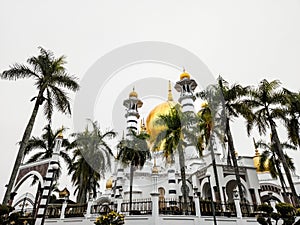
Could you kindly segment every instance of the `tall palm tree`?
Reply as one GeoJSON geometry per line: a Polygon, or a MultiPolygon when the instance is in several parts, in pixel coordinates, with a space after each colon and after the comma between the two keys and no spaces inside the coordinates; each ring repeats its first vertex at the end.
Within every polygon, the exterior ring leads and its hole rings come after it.
{"type": "Polygon", "coordinates": [[[163,143],[163,150],[165,159],[171,158],[172,163],[174,163],[173,158],[176,150],[178,151],[179,159],[180,173],[181,171],[182,187],[181,187],[183,198],[183,208],[184,214],[187,210],[188,188],[186,179],[185,168],[185,164],[184,149],[187,143],[184,141],[185,134],[190,135],[187,128],[188,119],[186,118],[192,115],[186,115],[182,113],[179,105],[176,105],[170,109],[169,114],[164,115],[160,115],[156,123],[158,125],[162,125],[166,127],[166,129],[161,131],[157,136],[154,143],[154,147],[159,146],[163,143]]]}
{"type": "Polygon", "coordinates": [[[216,191],[215,189],[216,195],[216,199],[220,201],[220,188],[218,175],[215,157],[215,155],[213,147],[215,143],[214,142],[214,141],[215,129],[213,129],[214,124],[213,123],[213,117],[212,112],[208,104],[203,104],[203,105],[202,109],[198,112],[199,120],[199,127],[200,135],[199,135],[205,144],[205,146],[209,148],[210,150],[212,160],[212,164],[213,168],[215,181],[216,185],[216,191]]]}
{"type": "Polygon", "coordinates": [[[258,127],[258,130],[261,135],[266,133],[267,128],[270,128],[271,132],[271,141],[274,146],[274,150],[275,152],[281,160],[292,194],[293,204],[299,205],[299,201],[298,199],[296,190],[294,186],[289,167],[283,151],[282,147],[277,131],[277,126],[275,121],[280,120],[285,121],[287,116],[286,109],[282,105],[286,100],[286,96],[284,92],[280,89],[280,83],[277,79],[270,82],[265,79],[260,82],[258,87],[254,89],[250,92],[250,99],[246,102],[249,107],[253,110],[254,116],[250,122],[249,120],[247,127],[249,134],[255,125],[258,127]]]}
{"type": "MultiPolygon", "coordinates": [[[[44,159],[51,158],[54,150],[57,137],[66,129],[62,128],[55,131],[51,129],[51,124],[49,124],[44,127],[45,132],[46,133],[42,134],[41,138],[37,137],[33,137],[29,140],[25,149],[25,155],[26,155],[36,150],[40,150],[36,152],[27,160],[26,164],[27,163],[36,162],[36,161],[44,159]]],[[[60,151],[60,156],[67,164],[71,164],[71,159],[67,152],[65,151],[60,151]]],[[[62,141],[62,147],[69,148],[70,146],[68,139],[64,138],[62,141]]],[[[61,167],[58,168],[56,178],[58,178],[61,173],[61,167]]],[[[37,181],[35,178],[33,184],[37,181]]]]}
{"type": "Polygon", "coordinates": [[[288,137],[291,142],[295,145],[300,146],[300,138],[299,134],[300,130],[300,126],[299,122],[300,116],[300,93],[298,93],[292,92],[284,88],[283,91],[285,95],[286,99],[284,103],[286,116],[285,119],[285,126],[287,129],[288,137]]]}
{"type": "Polygon", "coordinates": [[[134,171],[137,167],[137,169],[142,169],[146,161],[146,160],[151,158],[151,154],[148,145],[146,141],[149,137],[149,135],[143,132],[137,134],[133,131],[131,131],[132,133],[131,138],[127,139],[122,139],[118,145],[117,147],[119,152],[117,156],[117,159],[121,161],[123,165],[127,166],[128,164],[130,167],[130,179],[129,200],[129,208],[131,214],[132,208],[132,199],[133,183],[134,171]]]}
{"type": "Polygon", "coordinates": [[[206,90],[196,95],[199,97],[205,98],[208,101],[210,105],[213,105],[213,118],[215,123],[217,122],[218,126],[220,130],[217,133],[224,132],[224,136],[223,138],[228,144],[228,161],[229,165],[233,166],[235,174],[238,189],[241,200],[244,203],[245,199],[240,176],[239,169],[236,157],[236,153],[234,145],[233,136],[232,137],[230,122],[235,118],[241,116],[248,120],[252,117],[252,113],[250,109],[243,102],[243,97],[247,95],[249,88],[247,87],[243,87],[238,84],[233,84],[231,87],[228,82],[219,76],[217,85],[214,85],[206,90]],[[224,131],[221,130],[224,126],[224,131]]]}
{"type": "Polygon", "coordinates": [[[23,135],[15,162],[3,201],[5,205],[9,198],[19,168],[23,159],[26,147],[31,134],[38,111],[40,106],[44,104],[44,113],[47,119],[51,122],[53,111],[55,106],[60,111],[67,114],[71,114],[69,98],[65,90],[77,91],[79,87],[75,77],[68,74],[64,65],[66,63],[64,55],[56,59],[52,52],[39,47],[40,53],[37,57],[33,56],[27,60],[28,65],[16,63],[10,67],[10,69],[3,72],[0,76],[3,79],[15,80],[25,78],[30,78],[35,80],[35,85],[38,91],[37,96],[31,99],[31,101],[35,101],[33,110],[23,135]]]}
{"type": "MultiPolygon", "coordinates": [[[[276,153],[274,148],[274,144],[268,143],[265,142],[261,140],[257,142],[256,143],[254,139],[254,144],[256,149],[259,148],[265,149],[264,150],[260,156],[259,165],[259,171],[264,171],[269,170],[270,174],[273,178],[277,178],[278,175],[281,183],[283,194],[284,201],[289,202],[290,204],[286,191],[286,186],[285,182],[284,177],[280,168],[281,161],[277,154],[276,153]]],[[[286,154],[284,154],[290,170],[294,171],[295,167],[293,162],[291,158],[286,154]]],[[[286,143],[281,143],[282,148],[296,150],[297,148],[293,145],[291,145],[285,142],[286,143]]]]}
{"type": "Polygon", "coordinates": [[[96,197],[96,190],[99,186],[98,182],[105,174],[105,172],[109,171],[111,167],[111,156],[113,156],[113,153],[107,142],[106,143],[107,138],[114,138],[116,134],[114,131],[109,131],[102,133],[96,121],[91,123],[92,128],[91,132],[87,126],[84,132],[73,134],[76,139],[72,144],[73,149],[74,147],[72,162],[68,167],[68,171],[69,175],[72,175],[71,179],[74,185],[76,186],[75,193],[77,193],[77,203],[86,203],[88,195],[91,191],[93,193],[93,197],[96,197]]]}

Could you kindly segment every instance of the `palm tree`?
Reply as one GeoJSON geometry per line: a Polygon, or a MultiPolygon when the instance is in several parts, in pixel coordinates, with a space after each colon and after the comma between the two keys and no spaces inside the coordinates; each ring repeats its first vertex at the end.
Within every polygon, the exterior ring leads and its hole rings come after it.
{"type": "Polygon", "coordinates": [[[277,126],[275,122],[277,120],[281,120],[286,121],[286,117],[287,116],[286,110],[282,104],[286,102],[286,96],[284,92],[280,89],[280,82],[276,80],[269,82],[265,79],[259,83],[258,88],[254,89],[250,92],[250,99],[246,102],[248,106],[252,109],[254,113],[254,117],[248,123],[247,128],[249,134],[252,129],[254,125],[258,127],[258,130],[261,135],[266,133],[266,129],[269,128],[271,129],[271,138],[272,146],[274,143],[274,150],[276,154],[280,159],[286,175],[292,194],[293,202],[295,205],[299,205],[299,201],[298,199],[296,190],[294,186],[289,167],[286,159],[283,152],[282,147],[277,131],[277,126]]]}
{"type": "MultiPolygon", "coordinates": [[[[260,156],[259,165],[259,171],[264,171],[269,170],[270,174],[273,178],[277,178],[278,175],[280,180],[283,192],[283,197],[285,202],[290,202],[287,195],[286,190],[286,186],[284,178],[282,172],[280,168],[281,161],[279,157],[275,154],[274,144],[268,143],[266,143],[261,140],[257,142],[253,139],[256,150],[259,147],[264,149],[264,150],[260,156]]],[[[284,158],[285,157],[289,167],[292,171],[296,170],[293,162],[291,158],[286,154],[284,154],[284,158]]],[[[286,143],[281,143],[282,148],[296,150],[297,148],[293,145],[291,145],[285,142],[286,143]]]]}
{"type": "MultiPolygon", "coordinates": [[[[184,114],[182,113],[179,105],[176,105],[170,109],[169,114],[164,115],[160,115],[158,120],[156,122],[157,125],[162,125],[166,127],[166,129],[162,131],[158,134],[154,143],[154,147],[159,146],[163,143],[163,150],[165,159],[171,158],[172,163],[174,163],[173,158],[176,149],[178,151],[180,168],[182,183],[182,187],[181,187],[183,198],[183,208],[184,214],[187,210],[188,188],[186,179],[185,168],[185,164],[184,149],[187,144],[184,139],[185,135],[191,136],[187,129],[188,122],[192,124],[195,120],[188,120],[187,117],[191,117],[191,115],[184,114]]],[[[191,137],[188,138],[191,139],[191,137]]]]}
{"type": "Polygon", "coordinates": [[[141,134],[136,134],[133,130],[132,133],[131,138],[127,140],[123,139],[120,142],[117,147],[119,152],[117,156],[117,159],[121,161],[123,165],[127,166],[128,164],[130,167],[130,180],[129,201],[129,208],[131,214],[132,208],[132,200],[133,182],[134,172],[135,168],[142,169],[147,159],[150,159],[151,157],[150,151],[148,145],[146,141],[149,137],[149,135],[143,132],[139,133],[141,134]]]}
{"type": "Polygon", "coordinates": [[[73,154],[72,163],[69,165],[68,170],[69,175],[72,175],[71,179],[74,185],[76,186],[75,193],[77,193],[77,203],[86,203],[88,194],[91,192],[93,193],[93,197],[96,197],[96,190],[99,186],[98,181],[104,176],[106,171],[110,170],[111,166],[111,156],[113,156],[113,152],[106,142],[106,138],[114,138],[116,134],[114,131],[109,131],[102,133],[96,121],[95,122],[91,122],[92,126],[91,132],[88,127],[83,132],[74,134],[72,135],[76,138],[72,145],[74,149],[73,154]]]}
{"type": "MultiPolygon", "coordinates": [[[[49,124],[44,127],[45,133],[40,137],[42,138],[37,137],[33,137],[29,140],[25,149],[25,155],[26,155],[36,150],[42,150],[37,152],[36,152],[28,159],[26,163],[30,163],[35,162],[39,160],[50,158],[52,157],[53,152],[56,142],[57,137],[65,130],[64,128],[58,129],[60,130],[53,131],[51,127],[51,124],[49,124]]],[[[67,152],[63,151],[60,151],[60,156],[67,164],[71,164],[71,159],[67,152]]],[[[68,148],[70,145],[69,140],[64,138],[62,142],[62,147],[64,147],[68,148]]],[[[60,166],[57,172],[56,178],[58,178],[61,173],[61,168],[60,166]]],[[[34,185],[37,180],[38,179],[34,179],[33,183],[34,185]]]]}
{"type": "Polygon", "coordinates": [[[208,104],[203,104],[203,105],[202,109],[198,112],[199,119],[199,123],[198,124],[200,133],[199,138],[204,141],[201,142],[204,142],[205,146],[209,148],[211,153],[212,163],[214,174],[216,185],[216,191],[215,189],[216,195],[216,199],[220,200],[220,188],[218,175],[215,157],[214,148],[213,150],[214,141],[215,129],[213,129],[214,124],[213,123],[213,119],[212,112],[208,104]]]}
{"type": "Polygon", "coordinates": [[[212,107],[213,113],[213,117],[214,121],[218,126],[219,132],[218,130],[214,131],[217,133],[224,132],[224,141],[228,142],[228,164],[233,166],[235,174],[238,189],[241,200],[243,203],[245,200],[239,170],[236,157],[236,153],[233,139],[231,131],[230,122],[235,118],[241,116],[248,120],[252,117],[252,113],[250,109],[243,102],[243,97],[247,95],[249,87],[243,87],[238,84],[233,84],[231,87],[222,77],[218,77],[218,84],[211,87],[204,91],[197,94],[198,97],[201,97],[206,99],[212,107]],[[220,130],[224,127],[224,131],[220,130]]]}
{"type": "Polygon", "coordinates": [[[283,91],[285,95],[286,99],[285,104],[284,104],[286,108],[285,111],[287,116],[286,116],[284,121],[285,123],[285,127],[287,128],[288,136],[289,140],[295,145],[300,146],[300,138],[299,134],[300,130],[300,126],[299,122],[300,116],[300,93],[295,93],[288,90],[284,88],[283,91]]]}
{"type": "Polygon", "coordinates": [[[55,59],[53,52],[39,47],[40,53],[37,57],[33,56],[27,60],[28,65],[25,65],[17,63],[11,66],[9,70],[4,71],[0,76],[3,79],[15,80],[25,78],[31,78],[35,80],[35,85],[38,90],[37,96],[31,99],[31,101],[35,101],[34,107],[21,141],[19,149],[8,185],[6,191],[2,204],[6,204],[8,200],[19,168],[23,159],[26,147],[31,134],[38,111],[40,106],[44,104],[44,113],[47,119],[51,122],[53,111],[55,106],[60,111],[67,114],[71,114],[69,98],[65,90],[66,89],[73,91],[77,91],[79,87],[75,77],[68,74],[64,66],[65,62],[65,55],[55,59]]]}

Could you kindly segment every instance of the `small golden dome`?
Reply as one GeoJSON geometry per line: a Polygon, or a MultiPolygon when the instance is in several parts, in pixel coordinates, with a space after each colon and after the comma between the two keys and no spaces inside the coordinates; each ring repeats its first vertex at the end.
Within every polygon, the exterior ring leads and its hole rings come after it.
{"type": "Polygon", "coordinates": [[[135,88],[132,89],[134,90],[130,92],[129,97],[136,97],[137,99],[138,96],[137,91],[136,93],[135,88]]]}
{"type": "Polygon", "coordinates": [[[186,79],[184,78],[190,79],[190,74],[185,71],[185,69],[183,69],[183,72],[180,76],[180,80],[186,79]]]}
{"type": "Polygon", "coordinates": [[[266,160],[264,164],[264,166],[265,170],[263,171],[260,170],[260,154],[258,150],[256,148],[255,152],[255,156],[253,157],[254,167],[255,167],[257,172],[259,173],[260,172],[268,172],[269,170],[269,165],[268,167],[269,161],[269,159],[266,160]]]}
{"type": "Polygon", "coordinates": [[[111,177],[107,180],[106,185],[106,189],[112,189],[113,178],[111,177]]]}
{"type": "Polygon", "coordinates": [[[205,101],[201,103],[201,108],[207,108],[208,107],[208,103],[209,102],[205,101]]]}
{"type": "Polygon", "coordinates": [[[156,166],[155,165],[152,169],[152,173],[154,174],[158,174],[158,167],[156,166]]]}

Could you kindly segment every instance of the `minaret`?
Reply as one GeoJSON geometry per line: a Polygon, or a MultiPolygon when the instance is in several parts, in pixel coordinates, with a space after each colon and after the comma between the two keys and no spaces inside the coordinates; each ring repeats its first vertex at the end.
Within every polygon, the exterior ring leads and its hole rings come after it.
{"type": "MultiPolygon", "coordinates": [[[[175,88],[180,94],[179,100],[178,100],[182,107],[182,111],[183,113],[190,112],[194,113],[195,112],[194,105],[195,97],[193,93],[197,85],[196,81],[190,78],[190,74],[183,70],[183,72],[180,76],[180,81],[176,82],[175,88]]],[[[187,160],[193,158],[198,158],[198,152],[196,148],[195,143],[188,143],[188,145],[185,149],[185,153],[186,157],[187,160]]]]}
{"type": "Polygon", "coordinates": [[[125,100],[124,100],[123,104],[126,108],[127,112],[126,112],[125,116],[127,120],[126,136],[129,137],[133,134],[131,132],[133,131],[137,133],[138,131],[138,120],[140,116],[138,110],[138,108],[141,108],[143,104],[143,103],[139,98],[138,100],[138,96],[133,87],[133,91],[131,93],[130,91],[129,98],[125,100]]]}
{"type": "Polygon", "coordinates": [[[50,197],[52,190],[53,183],[56,178],[56,174],[59,167],[59,159],[60,149],[62,145],[63,138],[62,131],[58,134],[52,156],[50,160],[48,169],[45,177],[44,178],[45,183],[41,198],[40,203],[37,210],[37,217],[35,223],[35,225],[42,225],[44,224],[45,216],[50,197]]]}

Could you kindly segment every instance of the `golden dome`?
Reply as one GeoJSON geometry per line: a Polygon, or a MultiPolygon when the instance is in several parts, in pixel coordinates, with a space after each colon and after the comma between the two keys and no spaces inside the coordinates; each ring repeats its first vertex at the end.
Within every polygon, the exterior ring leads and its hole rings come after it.
{"type": "Polygon", "coordinates": [[[136,97],[137,99],[138,96],[137,91],[136,93],[135,88],[132,89],[134,90],[130,92],[129,97],[136,97]]]}
{"type": "Polygon", "coordinates": [[[180,76],[180,80],[183,80],[185,78],[190,79],[190,74],[185,71],[185,69],[183,69],[183,72],[180,76]]]}
{"type": "Polygon", "coordinates": [[[255,167],[257,172],[268,172],[269,170],[268,163],[269,165],[269,159],[266,160],[264,164],[265,170],[263,171],[259,170],[260,164],[260,154],[256,148],[255,152],[255,156],[253,157],[254,167],[255,167]]]}
{"type": "Polygon", "coordinates": [[[166,115],[170,113],[171,108],[175,106],[176,104],[173,100],[173,98],[171,88],[171,83],[169,80],[168,89],[168,100],[158,105],[150,111],[149,115],[147,117],[146,122],[146,126],[147,132],[150,136],[149,142],[150,140],[150,145],[153,144],[158,134],[165,129],[166,129],[166,127],[162,125],[157,125],[156,122],[159,118],[160,115],[166,115]]]}
{"type": "Polygon", "coordinates": [[[175,106],[176,104],[175,102],[171,101],[167,101],[158,105],[153,109],[150,112],[146,120],[146,124],[147,132],[150,136],[150,143],[153,144],[158,134],[165,129],[166,129],[166,126],[162,125],[157,125],[156,122],[159,118],[160,115],[166,115],[170,113],[171,108],[175,106]]]}
{"type": "Polygon", "coordinates": [[[106,189],[112,189],[113,179],[111,176],[107,181],[106,184],[106,189]]]}

